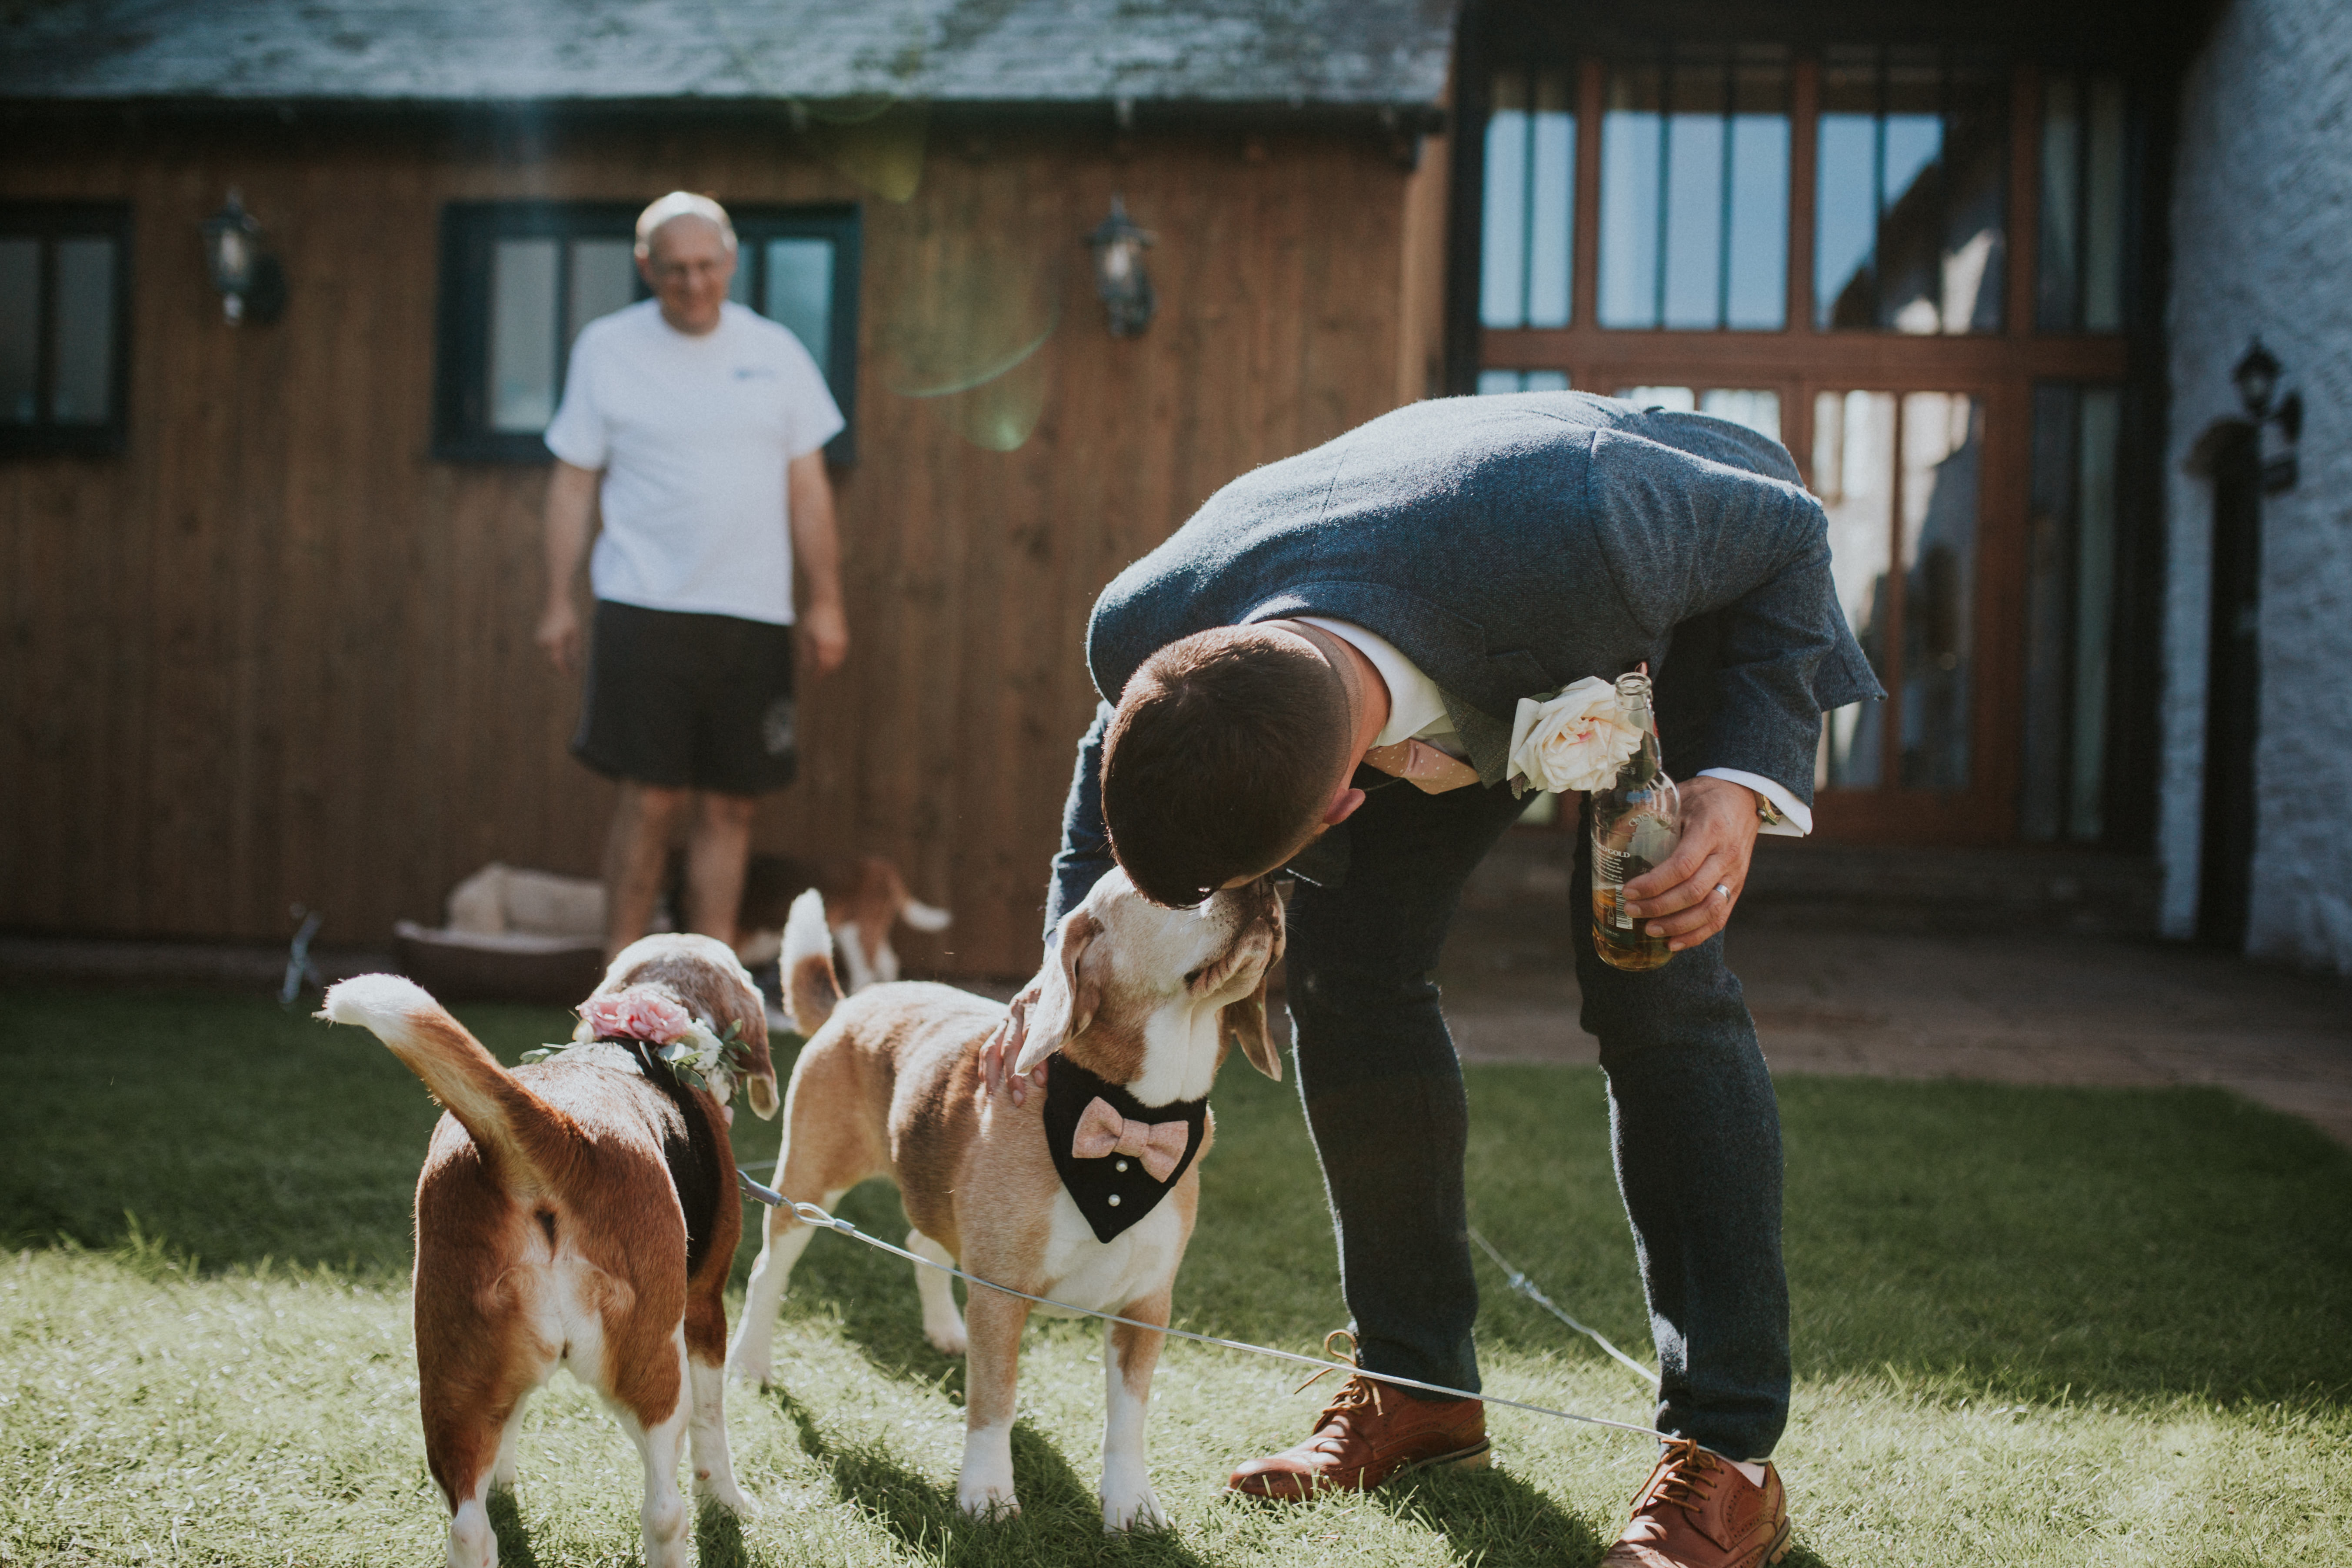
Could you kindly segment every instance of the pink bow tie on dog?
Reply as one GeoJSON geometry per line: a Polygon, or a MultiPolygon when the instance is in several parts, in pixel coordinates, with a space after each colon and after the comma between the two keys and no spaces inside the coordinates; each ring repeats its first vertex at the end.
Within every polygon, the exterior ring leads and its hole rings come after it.
{"type": "Polygon", "coordinates": [[[1119,1153],[1139,1158],[1153,1181],[1165,1182],[1182,1159],[1188,1144],[1189,1124],[1183,1119],[1155,1123],[1126,1119],[1099,1096],[1087,1105],[1074,1134],[1072,1152],[1075,1158],[1091,1159],[1119,1153]]]}

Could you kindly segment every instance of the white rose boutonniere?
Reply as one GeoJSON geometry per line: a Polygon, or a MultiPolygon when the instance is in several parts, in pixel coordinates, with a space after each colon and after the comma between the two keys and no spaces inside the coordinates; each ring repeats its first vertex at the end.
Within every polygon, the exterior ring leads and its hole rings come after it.
{"type": "Polygon", "coordinates": [[[1545,699],[1521,698],[1517,704],[1507,765],[1515,797],[1528,791],[1580,792],[1605,788],[1641,744],[1643,731],[1621,721],[1613,682],[1590,676],[1545,699]]]}

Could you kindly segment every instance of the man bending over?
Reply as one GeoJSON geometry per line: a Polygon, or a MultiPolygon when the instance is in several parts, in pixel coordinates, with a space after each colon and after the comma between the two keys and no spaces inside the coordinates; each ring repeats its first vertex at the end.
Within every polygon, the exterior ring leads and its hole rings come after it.
{"type": "MultiPolygon", "coordinates": [[[[1115,859],[1148,896],[1174,907],[1280,870],[1294,875],[1286,980],[1300,1090],[1329,1194],[1360,1367],[1475,1392],[1476,1306],[1463,1193],[1467,1104],[1432,974],[1467,876],[1522,810],[1502,778],[1517,701],[1649,663],[1668,769],[1684,780],[1685,835],[1675,856],[1629,888],[1633,912],[1676,952],[1662,969],[1623,973],[1579,943],[1583,1025],[1601,1043],[1617,1167],[1663,1369],[1655,1424],[1674,1436],[1606,1563],[1629,1568],[1753,1568],[1785,1552],[1788,1512],[1769,1457],[1785,1424],[1790,1387],[1788,1307],[1780,1254],[1781,1155],[1774,1092],[1721,937],[1759,831],[1806,832],[1822,712],[1880,692],[1833,597],[1824,516],[1779,444],[1727,422],[1564,393],[1423,402],[1233,482],[1099,596],[1087,650],[1101,706],[1080,745],[1047,905],[1047,935],[1115,859]]],[[[1296,1448],[1239,1465],[1231,1489],[1273,1500],[1372,1487],[1413,1467],[1485,1463],[1483,1405],[1416,1394],[1358,1375],[1296,1448]]],[[[1589,908],[1586,836],[1580,836],[1570,920],[1589,908]]],[[[988,1059],[994,1081],[1023,1025],[1019,1005],[988,1059]]]]}

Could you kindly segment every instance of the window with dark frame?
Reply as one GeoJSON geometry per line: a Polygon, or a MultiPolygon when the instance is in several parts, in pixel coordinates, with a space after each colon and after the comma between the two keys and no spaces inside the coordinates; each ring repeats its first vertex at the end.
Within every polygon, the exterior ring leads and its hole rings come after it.
{"type": "MultiPolygon", "coordinates": [[[[522,462],[549,461],[541,434],[560,404],[572,344],[587,322],[648,296],[633,258],[634,226],[643,204],[468,203],[449,205],[443,223],[434,454],[443,459],[522,462]]],[[[855,457],[859,216],[855,205],[730,208],[739,244],[737,272],[729,296],[792,329],[817,363],[847,424],[826,448],[829,462],[846,464],[855,457]]]]}
{"type": "Polygon", "coordinates": [[[121,204],[0,204],[0,456],[108,455],[120,451],[125,439],[128,361],[130,211],[121,204]]]}

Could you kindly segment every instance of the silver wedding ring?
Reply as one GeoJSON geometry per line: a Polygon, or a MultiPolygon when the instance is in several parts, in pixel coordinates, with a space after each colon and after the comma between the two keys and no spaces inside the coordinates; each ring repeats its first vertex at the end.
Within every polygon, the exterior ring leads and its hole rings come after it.
{"type": "Polygon", "coordinates": [[[1732,897],[1727,885],[1719,883],[1714,887],[1714,891],[1727,900],[1732,897]]]}

